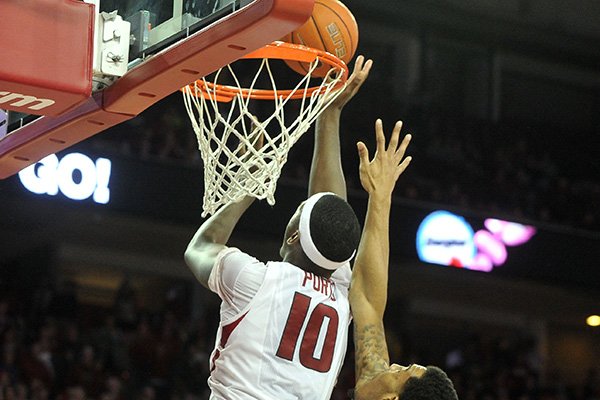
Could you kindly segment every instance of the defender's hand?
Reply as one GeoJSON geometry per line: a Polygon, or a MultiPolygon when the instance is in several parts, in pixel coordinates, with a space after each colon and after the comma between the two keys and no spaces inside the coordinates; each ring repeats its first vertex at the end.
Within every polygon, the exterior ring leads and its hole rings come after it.
{"type": "Polygon", "coordinates": [[[399,144],[399,137],[403,122],[399,121],[395,124],[389,144],[386,150],[386,142],[383,130],[382,122],[379,118],[375,123],[375,128],[377,147],[375,155],[372,161],[369,161],[369,152],[366,146],[363,142],[358,142],[357,145],[360,161],[359,171],[361,184],[366,191],[370,194],[375,192],[387,195],[391,195],[397,180],[408,166],[412,158],[409,156],[404,158],[405,152],[411,139],[411,135],[407,134],[399,144]]]}

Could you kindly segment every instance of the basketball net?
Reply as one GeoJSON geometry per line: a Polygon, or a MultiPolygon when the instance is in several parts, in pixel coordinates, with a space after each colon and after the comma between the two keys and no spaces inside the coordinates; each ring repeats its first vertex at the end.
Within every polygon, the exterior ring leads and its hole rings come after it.
{"type": "MultiPolygon", "coordinates": [[[[204,165],[204,176],[203,217],[216,212],[220,207],[233,202],[237,202],[247,196],[264,199],[271,205],[275,204],[275,190],[283,167],[287,161],[289,150],[308,129],[325,108],[341,93],[340,89],[347,79],[348,69],[340,59],[339,66],[333,66],[318,86],[310,86],[310,80],[316,68],[323,63],[322,52],[315,50],[318,54],[310,63],[307,74],[290,90],[278,90],[270,63],[270,58],[289,58],[289,54],[281,57],[270,55],[262,58],[256,74],[249,87],[243,88],[230,64],[215,72],[212,82],[203,78],[182,89],[185,106],[198,140],[199,148],[204,165]],[[261,121],[248,110],[252,99],[272,100],[274,106],[272,115],[261,121]],[[291,102],[297,103],[298,117],[290,118],[284,114],[285,107],[291,102]],[[264,74],[268,77],[269,89],[256,88],[259,77],[264,74]],[[236,84],[228,86],[219,84],[220,77],[228,73],[236,84]]],[[[277,42],[269,46],[284,46],[305,47],[277,42]]],[[[259,58],[251,54],[244,58],[259,58]]],[[[326,57],[335,57],[326,52],[326,57]]]]}

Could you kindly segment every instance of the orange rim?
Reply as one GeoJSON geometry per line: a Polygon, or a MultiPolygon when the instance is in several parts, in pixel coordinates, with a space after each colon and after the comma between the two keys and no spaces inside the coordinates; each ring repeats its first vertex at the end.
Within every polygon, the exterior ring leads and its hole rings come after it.
{"type": "MultiPolygon", "coordinates": [[[[331,53],[301,45],[288,43],[279,41],[276,41],[241,57],[243,59],[277,59],[310,63],[314,62],[318,58],[320,62],[340,71],[342,71],[342,76],[339,82],[332,89],[336,89],[344,85],[349,75],[349,71],[347,65],[340,59],[331,53]]],[[[199,79],[193,83],[184,87],[181,91],[188,89],[194,96],[196,91],[194,85],[201,92],[197,95],[207,98],[215,98],[220,102],[227,102],[231,101],[240,93],[242,97],[263,100],[270,100],[274,99],[276,95],[274,90],[270,89],[255,89],[251,90],[227,85],[216,84],[199,79]]],[[[300,99],[311,95],[316,91],[320,90],[321,86],[315,86],[305,89],[301,89],[277,90],[277,96],[288,97],[292,99],[300,99]]]]}

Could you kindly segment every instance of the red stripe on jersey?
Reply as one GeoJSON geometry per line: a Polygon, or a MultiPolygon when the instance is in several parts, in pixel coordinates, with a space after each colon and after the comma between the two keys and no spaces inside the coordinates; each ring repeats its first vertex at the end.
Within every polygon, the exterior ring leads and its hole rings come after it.
{"type": "MultiPolygon", "coordinates": [[[[219,347],[224,348],[230,336],[234,330],[244,318],[248,314],[246,313],[233,322],[229,324],[222,327],[222,331],[220,343],[219,347]]],[[[220,357],[220,352],[219,348],[217,348],[211,361],[211,373],[214,369],[216,360],[220,357]]]]}
{"type": "Polygon", "coordinates": [[[220,344],[221,347],[224,347],[233,331],[239,324],[247,314],[248,313],[246,313],[233,322],[227,325],[223,326],[220,344]]]}

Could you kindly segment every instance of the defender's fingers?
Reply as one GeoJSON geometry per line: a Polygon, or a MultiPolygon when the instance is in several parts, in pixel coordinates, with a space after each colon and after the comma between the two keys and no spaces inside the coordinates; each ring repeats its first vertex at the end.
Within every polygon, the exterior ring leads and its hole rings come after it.
{"type": "Polygon", "coordinates": [[[403,139],[398,149],[396,150],[395,155],[399,160],[403,158],[407,148],[412,138],[412,134],[407,134],[403,139]]]}
{"type": "Polygon", "coordinates": [[[362,142],[357,142],[357,148],[359,157],[360,165],[365,165],[369,163],[369,153],[368,149],[364,143],[362,142]]]}
{"type": "Polygon", "coordinates": [[[388,149],[394,152],[396,152],[398,145],[399,139],[399,135],[403,125],[402,121],[397,121],[393,129],[389,144],[388,149]]]}
{"type": "Polygon", "coordinates": [[[376,151],[379,153],[380,152],[384,152],[385,150],[385,136],[383,130],[383,126],[382,121],[381,119],[377,119],[375,124],[376,138],[377,147],[376,151]]]}
{"type": "Polygon", "coordinates": [[[395,175],[396,179],[404,172],[409,165],[412,160],[412,158],[411,156],[407,156],[398,167],[395,175]]]}

